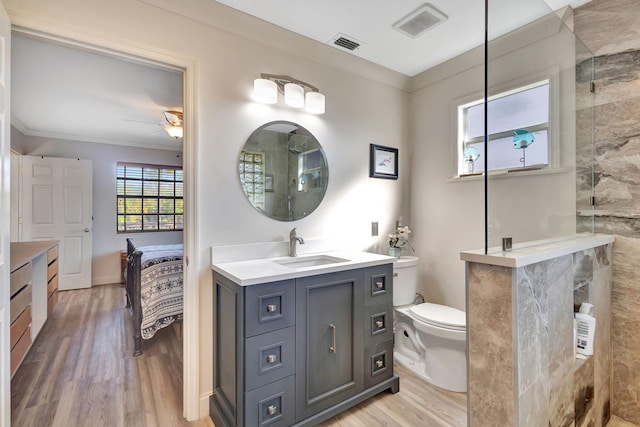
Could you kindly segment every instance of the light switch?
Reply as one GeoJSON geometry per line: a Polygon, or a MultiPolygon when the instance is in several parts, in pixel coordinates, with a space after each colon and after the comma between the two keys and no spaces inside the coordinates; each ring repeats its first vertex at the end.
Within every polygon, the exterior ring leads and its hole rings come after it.
{"type": "Polygon", "coordinates": [[[371,235],[374,236],[378,236],[378,223],[379,222],[375,221],[371,223],[371,235]]]}

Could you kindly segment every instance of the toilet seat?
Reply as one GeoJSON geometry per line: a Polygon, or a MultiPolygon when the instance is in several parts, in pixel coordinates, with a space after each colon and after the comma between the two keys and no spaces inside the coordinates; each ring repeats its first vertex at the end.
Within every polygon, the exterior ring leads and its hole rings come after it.
{"type": "Polygon", "coordinates": [[[452,307],[431,303],[424,303],[413,306],[408,311],[418,320],[430,325],[446,329],[458,331],[466,331],[466,316],[465,312],[452,307]]]}

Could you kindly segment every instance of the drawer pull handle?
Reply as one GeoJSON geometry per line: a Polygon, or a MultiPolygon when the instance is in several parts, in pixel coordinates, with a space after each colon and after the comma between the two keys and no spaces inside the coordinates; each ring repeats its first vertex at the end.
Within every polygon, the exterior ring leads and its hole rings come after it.
{"type": "Polygon", "coordinates": [[[277,308],[278,307],[274,304],[270,304],[266,306],[267,313],[268,312],[275,312],[277,308]]]}
{"type": "Polygon", "coordinates": [[[276,414],[277,410],[277,407],[274,405],[272,405],[267,408],[267,415],[272,415],[276,414]]]}
{"type": "Polygon", "coordinates": [[[274,354],[269,354],[266,359],[268,363],[273,363],[277,361],[277,356],[274,354]]]}
{"type": "Polygon", "coordinates": [[[329,325],[329,326],[331,330],[331,345],[329,349],[330,353],[336,353],[337,350],[336,345],[336,326],[332,324],[329,325]]]}
{"type": "Polygon", "coordinates": [[[393,277],[397,277],[398,275],[398,273],[393,273],[393,277]]]}
{"type": "Polygon", "coordinates": [[[385,284],[381,281],[375,283],[376,287],[376,288],[381,289],[382,289],[384,285],[385,284]]]}
{"type": "Polygon", "coordinates": [[[382,328],[384,326],[384,322],[381,320],[377,320],[376,323],[377,328],[382,328]]]}
{"type": "Polygon", "coordinates": [[[384,362],[381,360],[379,359],[375,361],[375,363],[377,368],[382,368],[384,366],[384,362]]]}

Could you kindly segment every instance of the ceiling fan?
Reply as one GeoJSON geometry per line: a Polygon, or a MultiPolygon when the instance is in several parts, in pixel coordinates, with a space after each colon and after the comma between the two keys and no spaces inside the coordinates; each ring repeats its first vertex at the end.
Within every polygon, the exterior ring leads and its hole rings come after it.
{"type": "Polygon", "coordinates": [[[143,121],[128,119],[122,119],[126,121],[142,123],[155,125],[163,127],[172,138],[178,139],[183,137],[183,113],[179,111],[170,110],[168,111],[164,111],[163,113],[166,123],[154,123],[143,121]]]}

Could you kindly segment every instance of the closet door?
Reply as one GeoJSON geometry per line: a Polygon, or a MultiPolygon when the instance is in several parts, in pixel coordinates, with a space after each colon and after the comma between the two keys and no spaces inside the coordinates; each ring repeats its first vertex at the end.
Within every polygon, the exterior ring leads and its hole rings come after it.
{"type": "Polygon", "coordinates": [[[42,240],[58,240],[60,253],[59,258],[59,290],[65,290],[91,287],[92,229],[92,162],[88,160],[34,156],[22,156],[23,171],[22,175],[23,183],[23,241],[42,240]]]}

